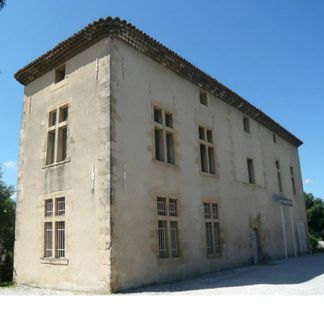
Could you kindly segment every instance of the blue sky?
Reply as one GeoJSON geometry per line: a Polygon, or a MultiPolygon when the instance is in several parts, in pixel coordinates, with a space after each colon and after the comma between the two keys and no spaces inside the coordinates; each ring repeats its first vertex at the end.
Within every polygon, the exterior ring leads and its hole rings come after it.
{"type": "Polygon", "coordinates": [[[23,93],[23,87],[12,77],[16,71],[89,23],[101,17],[118,16],[132,23],[213,76],[269,115],[306,143],[300,148],[300,153],[305,191],[313,193],[317,196],[324,198],[324,105],[324,43],[323,39],[324,23],[324,0],[270,0],[266,1],[254,0],[202,0],[198,1],[166,0],[161,1],[143,0],[91,0],[27,0],[7,0],[7,6],[0,13],[1,44],[0,55],[0,132],[1,136],[0,153],[0,163],[6,183],[16,185],[16,165],[18,158],[19,134],[23,93]]]}

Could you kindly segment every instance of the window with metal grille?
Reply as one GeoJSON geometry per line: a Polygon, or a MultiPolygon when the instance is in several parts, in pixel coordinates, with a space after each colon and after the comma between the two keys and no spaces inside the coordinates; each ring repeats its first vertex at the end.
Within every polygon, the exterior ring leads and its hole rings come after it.
{"type": "Polygon", "coordinates": [[[52,226],[52,222],[45,222],[44,225],[44,257],[52,257],[53,251],[53,240],[52,233],[53,231],[52,226]]]}
{"type": "Polygon", "coordinates": [[[199,141],[200,153],[201,167],[201,171],[204,173],[215,174],[216,172],[215,161],[214,149],[213,140],[212,130],[206,128],[201,126],[200,125],[198,129],[199,141]]]}
{"type": "Polygon", "coordinates": [[[65,257],[65,221],[62,220],[62,216],[65,215],[66,208],[65,205],[65,197],[58,197],[60,198],[48,199],[45,200],[45,209],[44,214],[45,218],[44,227],[44,258],[61,258],[65,257]]]}
{"type": "Polygon", "coordinates": [[[160,258],[164,259],[167,258],[175,258],[180,256],[179,243],[179,239],[178,206],[177,199],[173,198],[157,197],[157,201],[158,227],[158,235],[159,249],[158,253],[160,258]]]}
{"type": "Polygon", "coordinates": [[[56,215],[65,215],[65,197],[60,197],[62,198],[56,198],[56,215]]]}
{"type": "Polygon", "coordinates": [[[53,215],[53,200],[51,199],[47,200],[45,200],[45,217],[48,217],[53,215]]]}
{"type": "Polygon", "coordinates": [[[65,257],[65,223],[64,221],[60,221],[55,223],[55,256],[56,258],[60,258],[65,257]]]}
{"type": "Polygon", "coordinates": [[[173,121],[173,117],[172,113],[167,112],[164,110],[155,106],[154,107],[154,131],[155,153],[155,160],[163,162],[170,164],[175,164],[175,157],[174,138],[173,121]]]}
{"type": "Polygon", "coordinates": [[[216,203],[205,202],[204,204],[203,202],[204,213],[205,225],[206,243],[206,247],[207,255],[216,255],[221,253],[220,229],[218,206],[216,203]]]}
{"type": "Polygon", "coordinates": [[[48,165],[66,160],[67,156],[67,152],[68,118],[68,105],[64,105],[49,113],[48,121],[47,144],[46,161],[46,165],[48,165]]]}

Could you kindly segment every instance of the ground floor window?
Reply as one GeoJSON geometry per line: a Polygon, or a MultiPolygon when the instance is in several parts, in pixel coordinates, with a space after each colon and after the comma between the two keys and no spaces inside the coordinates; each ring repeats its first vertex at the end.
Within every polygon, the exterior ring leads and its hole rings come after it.
{"type": "Polygon", "coordinates": [[[65,222],[64,218],[65,214],[65,197],[61,197],[59,198],[49,199],[45,200],[45,208],[44,213],[45,217],[44,228],[44,258],[65,258],[65,222]]]}
{"type": "Polygon", "coordinates": [[[175,258],[180,256],[179,239],[179,230],[178,203],[177,199],[158,196],[156,200],[156,207],[158,218],[158,234],[159,250],[158,252],[159,258],[165,259],[166,258],[175,258]]]}
{"type": "Polygon", "coordinates": [[[218,210],[218,205],[215,203],[213,203],[206,202],[203,204],[204,208],[205,229],[206,239],[206,249],[207,255],[216,255],[221,253],[220,229],[219,215],[218,210]]]}

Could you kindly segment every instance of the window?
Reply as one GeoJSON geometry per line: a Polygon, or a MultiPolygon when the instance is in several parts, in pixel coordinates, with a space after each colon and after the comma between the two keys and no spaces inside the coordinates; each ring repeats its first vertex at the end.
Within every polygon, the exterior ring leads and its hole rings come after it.
{"type": "Polygon", "coordinates": [[[199,93],[199,98],[200,104],[207,106],[208,106],[208,99],[207,92],[206,92],[202,90],[200,90],[199,93]]]}
{"type": "Polygon", "coordinates": [[[205,227],[206,237],[206,241],[207,255],[216,255],[221,253],[220,230],[220,224],[219,220],[218,205],[215,203],[211,203],[207,202],[203,204],[204,211],[205,227]]]}
{"type": "Polygon", "coordinates": [[[172,114],[154,106],[154,119],[155,125],[154,130],[155,152],[155,159],[159,161],[168,163],[169,164],[175,164],[175,156],[174,141],[173,118],[172,114]]]}
{"type": "Polygon", "coordinates": [[[201,171],[205,173],[214,174],[216,173],[215,162],[214,150],[213,139],[212,130],[207,129],[204,127],[199,126],[199,131],[198,129],[199,135],[200,156],[201,164],[201,171]]]}
{"type": "Polygon", "coordinates": [[[276,134],[273,134],[273,141],[276,145],[277,142],[277,139],[276,134]]]}
{"type": "Polygon", "coordinates": [[[178,204],[177,199],[171,198],[162,197],[158,196],[156,200],[156,204],[158,217],[158,225],[159,257],[163,259],[168,258],[176,258],[180,256],[179,241],[179,231],[178,204]]]}
{"type": "Polygon", "coordinates": [[[284,192],[283,191],[283,189],[281,175],[280,162],[278,161],[275,162],[277,172],[278,188],[280,193],[284,192]]]}
{"type": "Polygon", "coordinates": [[[248,133],[250,133],[250,121],[248,117],[243,117],[243,123],[244,131],[248,133]]]}
{"type": "Polygon", "coordinates": [[[56,162],[61,162],[67,159],[67,134],[68,112],[68,107],[69,106],[65,105],[49,113],[48,122],[47,145],[46,161],[46,165],[54,164],[56,162]]]}
{"type": "Polygon", "coordinates": [[[45,208],[44,237],[44,258],[65,258],[65,221],[61,219],[65,214],[65,197],[61,197],[59,198],[49,199],[45,200],[45,208]],[[53,211],[55,208],[55,212],[53,211]]]}
{"type": "Polygon", "coordinates": [[[55,69],[55,83],[57,83],[65,79],[65,65],[60,66],[59,68],[55,69]]]}
{"type": "Polygon", "coordinates": [[[249,183],[252,184],[256,184],[255,178],[254,165],[253,160],[248,158],[247,161],[248,175],[249,179],[249,183]]]}
{"type": "Polygon", "coordinates": [[[296,186],[295,182],[294,169],[291,165],[290,169],[291,179],[293,194],[295,197],[297,194],[296,186]]]}

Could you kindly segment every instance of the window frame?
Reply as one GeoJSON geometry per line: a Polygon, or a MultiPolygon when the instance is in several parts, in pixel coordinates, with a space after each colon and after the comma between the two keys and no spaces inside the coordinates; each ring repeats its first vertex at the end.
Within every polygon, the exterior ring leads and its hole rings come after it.
{"type": "Polygon", "coordinates": [[[250,118],[246,116],[243,116],[243,129],[245,133],[250,134],[251,134],[251,131],[250,118]]]}
{"type": "Polygon", "coordinates": [[[153,138],[154,156],[154,161],[167,165],[172,166],[176,166],[177,157],[175,145],[176,141],[175,137],[174,122],[174,112],[165,109],[154,102],[153,106],[153,126],[154,134],[153,138]],[[156,113],[159,113],[159,119],[157,119],[156,113]]]}
{"type": "Polygon", "coordinates": [[[167,196],[163,194],[156,194],[154,200],[156,216],[157,216],[157,257],[159,261],[170,261],[178,260],[182,258],[181,244],[180,239],[180,206],[179,197],[171,195],[167,196]],[[158,205],[161,199],[165,200],[165,209],[163,215],[158,205]],[[170,204],[175,204],[177,209],[171,209],[170,204]]]}
{"type": "Polygon", "coordinates": [[[205,251],[207,258],[213,258],[221,256],[223,253],[222,247],[221,224],[219,209],[219,205],[216,201],[205,200],[202,202],[203,214],[204,229],[205,239],[205,251]],[[207,226],[210,226],[209,230],[208,230],[207,226]],[[217,225],[217,230],[216,228],[217,225]]]}
{"type": "Polygon", "coordinates": [[[254,160],[253,159],[248,157],[247,159],[247,163],[248,179],[248,183],[251,185],[256,185],[256,176],[254,164],[254,160]]]}
{"type": "Polygon", "coordinates": [[[45,167],[46,167],[69,161],[68,152],[68,143],[69,129],[68,127],[69,123],[69,119],[70,103],[66,102],[61,104],[55,108],[48,111],[47,128],[45,162],[45,167]],[[61,116],[64,111],[66,111],[66,119],[61,121],[61,116]],[[55,121],[54,123],[53,117],[55,117],[55,121]]]}
{"type": "Polygon", "coordinates": [[[216,168],[216,159],[214,139],[213,130],[212,128],[209,128],[199,123],[198,128],[198,141],[199,145],[200,165],[200,171],[202,174],[206,174],[212,176],[216,176],[217,173],[216,168]]]}
{"type": "Polygon", "coordinates": [[[53,196],[45,199],[43,213],[44,217],[43,224],[44,233],[43,252],[43,260],[66,260],[66,222],[65,218],[66,212],[66,197],[61,195],[59,196],[53,196]],[[49,248],[48,248],[48,239],[49,235],[47,233],[46,227],[51,225],[51,255],[48,255],[49,248]],[[64,198],[64,213],[58,214],[57,209],[57,203],[64,198]],[[57,231],[59,224],[64,226],[63,232],[62,234],[62,229],[59,237],[57,231]],[[48,216],[47,206],[52,203],[52,214],[48,216]],[[61,240],[63,236],[63,241],[61,240]]]}

